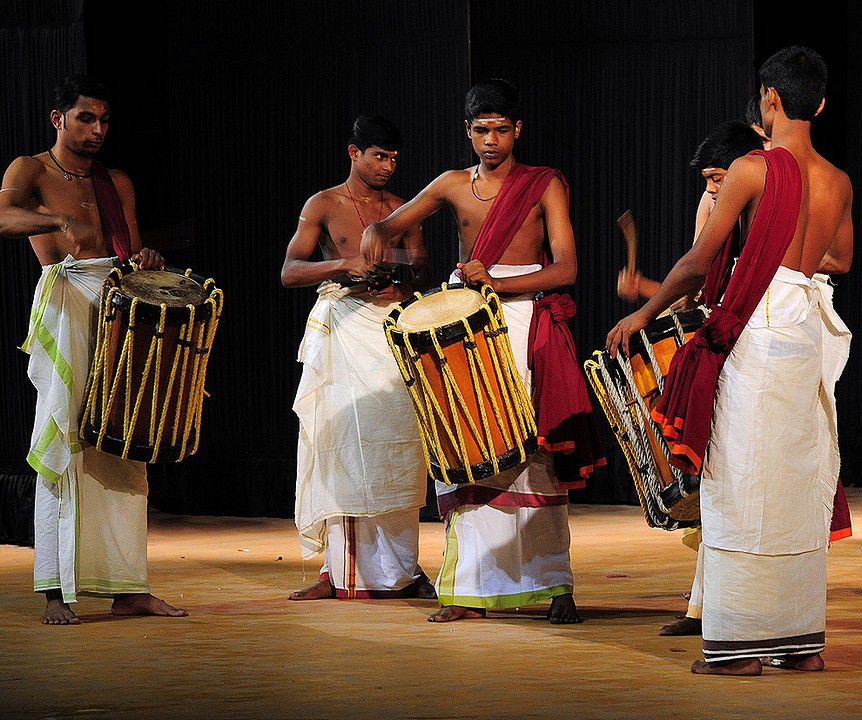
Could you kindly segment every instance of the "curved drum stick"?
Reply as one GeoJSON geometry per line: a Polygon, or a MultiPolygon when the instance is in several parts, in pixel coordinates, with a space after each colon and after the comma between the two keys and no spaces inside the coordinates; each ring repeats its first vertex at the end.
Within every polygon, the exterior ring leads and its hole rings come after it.
{"type": "Polygon", "coordinates": [[[637,267],[636,263],[637,245],[637,236],[635,224],[633,216],[630,210],[626,210],[617,220],[617,224],[622,232],[627,244],[627,262],[626,271],[631,274],[635,272],[637,267]]]}

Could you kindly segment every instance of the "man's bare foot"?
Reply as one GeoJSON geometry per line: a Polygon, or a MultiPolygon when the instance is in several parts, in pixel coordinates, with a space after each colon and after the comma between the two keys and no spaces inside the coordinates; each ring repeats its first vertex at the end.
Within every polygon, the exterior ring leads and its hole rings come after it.
{"type": "Polygon", "coordinates": [[[551,624],[574,624],[583,622],[583,619],[578,614],[575,602],[571,594],[564,594],[553,598],[549,609],[546,616],[551,624]]]}
{"type": "Polygon", "coordinates": [[[189,615],[186,610],[174,607],[148,593],[136,593],[116,595],[111,608],[111,613],[115,615],[145,615],[183,617],[189,615]]]}
{"type": "Polygon", "coordinates": [[[81,624],[81,620],[76,615],[68,604],[62,601],[62,597],[59,591],[50,591],[46,593],[46,608],[41,620],[42,624],[57,625],[81,624]]]}
{"type": "Polygon", "coordinates": [[[660,627],[659,636],[679,636],[700,635],[702,632],[702,623],[701,619],[684,616],[671,624],[660,627]]]}
{"type": "Polygon", "coordinates": [[[327,599],[336,597],[335,589],[331,584],[328,578],[322,578],[310,586],[301,590],[293,592],[288,596],[290,600],[306,600],[327,599]]]}
{"type": "Polygon", "coordinates": [[[767,666],[783,669],[812,672],[823,671],[825,664],[821,655],[817,653],[810,655],[798,656],[790,655],[770,658],[767,666]]]}
{"type": "Polygon", "coordinates": [[[483,608],[469,608],[461,606],[453,605],[442,607],[428,618],[428,622],[448,622],[463,619],[475,619],[484,618],[487,611],[483,608]]]}
{"type": "Polygon", "coordinates": [[[433,584],[427,581],[419,584],[415,589],[415,597],[422,599],[436,599],[437,597],[436,591],[433,584]]]}
{"type": "Polygon", "coordinates": [[[750,658],[735,661],[721,662],[715,662],[695,661],[691,667],[691,673],[698,674],[728,675],[737,676],[758,676],[762,674],[762,662],[757,658],[750,658]]]}

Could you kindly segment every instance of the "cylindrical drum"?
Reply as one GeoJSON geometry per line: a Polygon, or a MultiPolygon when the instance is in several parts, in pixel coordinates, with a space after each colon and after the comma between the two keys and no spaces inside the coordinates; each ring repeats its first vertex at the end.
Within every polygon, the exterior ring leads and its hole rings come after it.
{"type": "Polygon", "coordinates": [[[88,379],[81,422],[82,437],[97,449],[126,458],[148,462],[181,460],[197,451],[207,365],[223,304],[223,294],[210,279],[179,269],[140,270],[127,265],[111,270],[103,286],[96,348],[88,379]]]}
{"type": "Polygon", "coordinates": [[[483,286],[477,291],[460,284],[444,285],[415,296],[395,307],[384,323],[386,334],[412,398],[423,441],[430,473],[434,478],[450,484],[473,482],[524,462],[537,448],[535,414],[529,395],[517,371],[499,298],[489,286],[483,286]]]}

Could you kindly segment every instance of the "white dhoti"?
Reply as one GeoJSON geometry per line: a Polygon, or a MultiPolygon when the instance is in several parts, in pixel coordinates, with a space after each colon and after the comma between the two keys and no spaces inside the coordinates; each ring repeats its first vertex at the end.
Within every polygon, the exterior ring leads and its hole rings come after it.
{"type": "Polygon", "coordinates": [[[726,362],[719,379],[713,423],[701,487],[704,568],[703,631],[705,660],[714,661],[820,652],[825,640],[826,552],[838,465],[823,469],[824,458],[837,463],[837,442],[833,406],[829,422],[822,403],[833,402],[834,379],[826,376],[823,349],[830,331],[825,319],[832,307],[821,295],[817,282],[781,266],[726,362]]]}
{"type": "Polygon", "coordinates": [[[418,565],[418,534],[419,508],[425,505],[428,473],[413,405],[383,330],[383,321],[394,305],[328,281],[318,288],[318,299],[310,314],[297,359],[304,365],[293,408],[299,419],[295,520],[304,559],[326,551],[324,568],[339,595],[359,598],[365,593],[403,592],[407,586],[426,579],[418,565]]]}
{"type": "Polygon", "coordinates": [[[102,282],[113,265],[113,258],[76,260],[69,255],[64,261],[44,268],[35,292],[28,336],[21,349],[30,354],[28,374],[37,391],[36,416],[28,461],[38,474],[35,504],[34,581],[35,591],[60,590],[64,602],[74,602],[79,594],[106,595],[150,592],[147,580],[147,481],[145,464],[112,456],[83,445],[78,436],[81,408],[94,347],[102,282]]]}
{"type": "MultiPolygon", "coordinates": [[[[573,591],[573,579],[569,554],[568,495],[558,484],[551,453],[539,449],[526,463],[468,485],[450,485],[437,481],[438,506],[446,524],[446,540],[443,564],[435,583],[441,606],[455,605],[478,608],[497,609],[541,603],[573,591]]],[[[534,302],[532,294],[501,299],[510,342],[517,369],[529,392],[531,384],[527,360],[528,335],[534,302]]],[[[520,275],[541,270],[541,265],[519,266],[495,265],[488,269],[492,277],[520,275]]]]}

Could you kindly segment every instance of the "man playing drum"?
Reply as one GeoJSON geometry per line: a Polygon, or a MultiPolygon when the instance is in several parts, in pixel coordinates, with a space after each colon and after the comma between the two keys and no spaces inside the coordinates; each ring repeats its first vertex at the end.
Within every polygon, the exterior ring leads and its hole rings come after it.
{"type": "Polygon", "coordinates": [[[382,323],[395,304],[430,286],[430,267],[418,223],[405,228],[399,235],[402,253],[415,275],[410,283],[393,281],[391,264],[374,265],[359,254],[363,228],[389,214],[404,202],[385,188],[395,168],[402,142],[398,129],[384,117],[363,115],[356,119],[348,147],[352,167],[346,181],[309,197],[302,210],[295,233],[288,244],[280,278],[285,288],[317,285],[318,299],[310,313],[298,357],[304,368],[293,406],[300,423],[297,468],[295,517],[303,558],[326,552],[319,578],[311,586],[288,596],[293,600],[414,596],[434,598],[434,590],[418,563],[419,508],[425,505],[428,473],[411,401],[385,336],[382,323]],[[324,259],[311,260],[318,246],[324,259]]]}
{"type": "Polygon", "coordinates": [[[549,603],[548,618],[553,623],[580,622],[573,596],[573,579],[569,555],[568,496],[556,475],[552,450],[566,450],[578,469],[576,481],[579,485],[595,466],[603,463],[585,382],[564,320],[575,313],[571,298],[551,291],[573,284],[578,270],[565,178],[556,170],[516,164],[512,150],[522,128],[518,92],[509,82],[494,79],[474,86],[466,95],[466,132],[480,161],[473,167],[445,172],[386,219],[368,226],[363,236],[363,251],[368,262],[384,261],[395,237],[444,206],[453,211],[459,231],[459,277],[471,285],[488,284],[502,297],[512,350],[520,375],[538,403],[539,450],[526,463],[470,484],[449,485],[437,481],[438,505],[447,530],[443,564],[436,585],[441,609],[428,619],[435,622],[484,617],[488,610],[549,603]],[[546,357],[527,342],[530,335],[542,337],[541,348],[565,351],[546,357]],[[547,405],[544,401],[564,399],[572,402],[547,405]],[[560,324],[550,320],[553,304],[560,324]],[[536,396],[539,384],[550,391],[536,396]],[[560,370],[564,377],[551,377],[554,369],[560,370]]]}
{"type": "Polygon", "coordinates": [[[680,467],[703,470],[700,491],[704,554],[703,643],[705,660],[693,663],[692,673],[759,676],[766,656],[771,666],[812,671],[824,669],[821,653],[825,643],[826,551],[838,463],[837,435],[831,398],[837,367],[830,367],[833,345],[843,341],[815,273],[847,273],[852,259],[852,189],[848,176],[819,155],[811,144],[811,123],[824,105],[826,66],[819,54],[798,45],[776,52],[759,68],[761,114],[773,148],[736,159],[728,170],[720,196],[697,242],[673,267],[654,296],[640,309],[623,319],[608,333],[607,348],[612,355],[673,300],[711,281],[729,267],[724,243],[741,217],[745,241],[719,305],[714,305],[703,329],[674,356],[664,393],[654,412],[680,467]]]}
{"type": "Polygon", "coordinates": [[[151,595],[147,577],[147,465],[103,453],[83,444],[78,436],[81,405],[96,340],[95,325],[102,282],[117,260],[133,260],[143,269],[163,266],[160,253],[142,246],[136,222],[134,189],[126,173],[105,167],[94,158],[105,139],[109,121],[109,93],[102,85],[85,76],[70,76],[55,89],[50,119],[57,132],[55,145],[45,153],[16,158],[5,171],[0,192],[0,237],[28,237],[43,271],[35,292],[29,335],[22,347],[30,356],[28,373],[37,391],[36,418],[28,461],[38,473],[35,504],[34,590],[45,593],[47,603],[42,622],[46,624],[78,624],[80,620],[69,605],[80,595],[113,596],[113,614],[184,616],[188,614],[151,595]]]}
{"type": "MultiPolygon", "coordinates": [[[[732,161],[754,150],[764,148],[762,137],[750,126],[743,121],[728,121],[715,127],[699,144],[689,165],[698,169],[707,184],[703,195],[709,199],[708,212],[712,209],[717,198],[724,178],[732,161]]],[[[664,636],[695,635],[701,633],[702,599],[702,572],[703,552],[700,543],[700,527],[684,533],[683,541],[688,547],[697,548],[698,555],[695,572],[686,613],[668,625],[662,626],[659,633],[664,636]]],[[[632,301],[642,297],[648,299],[657,291],[660,283],[635,272],[625,269],[620,272],[618,279],[618,293],[622,298],[632,301]]],[[[699,205],[694,236],[696,240],[708,215],[703,216],[699,205]]],[[[689,302],[689,298],[683,298],[672,304],[675,309],[689,302]]]]}

